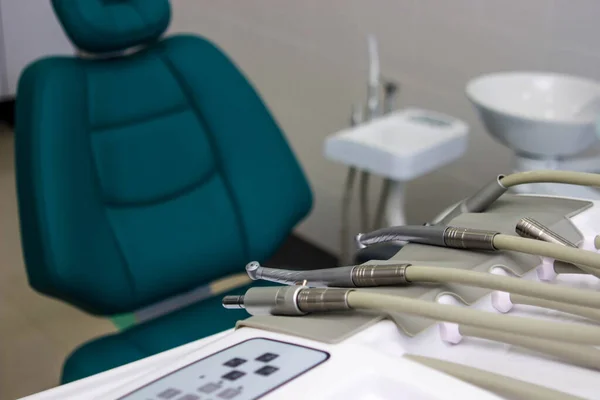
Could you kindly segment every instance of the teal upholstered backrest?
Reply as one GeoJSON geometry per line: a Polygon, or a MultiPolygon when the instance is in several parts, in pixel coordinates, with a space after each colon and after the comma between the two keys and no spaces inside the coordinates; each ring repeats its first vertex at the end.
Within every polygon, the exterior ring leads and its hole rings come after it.
{"type": "Polygon", "coordinates": [[[74,44],[79,48],[91,53],[101,53],[117,51],[134,46],[150,43],[160,37],[168,27],[170,19],[170,4],[168,0],[52,0],[55,11],[64,29],[74,44]]]}
{"type": "MultiPolygon", "coordinates": [[[[248,260],[263,260],[271,256],[297,222],[308,213],[312,201],[309,186],[287,142],[258,95],[235,65],[212,43],[196,36],[176,36],[154,42],[133,55],[110,59],[48,58],[35,62],[24,71],[18,87],[16,133],[17,178],[23,248],[30,283],[36,290],[72,303],[94,313],[108,314],[129,311],[229,274],[241,271],[248,260]]],[[[157,21],[140,30],[127,5],[141,10],[147,3],[164,14],[153,16],[156,21],[168,20],[168,3],[161,0],[54,0],[55,7],[72,41],[87,51],[112,51],[158,39],[157,21]],[[82,23],[72,20],[75,11],[65,11],[67,5],[83,10],[83,4],[92,4],[90,13],[100,7],[122,7],[136,29],[128,30],[126,17],[110,16],[119,32],[135,32],[138,43],[106,32],[112,25],[101,20],[87,21],[93,14],[80,14],[94,29],[87,31],[82,23]]]]}

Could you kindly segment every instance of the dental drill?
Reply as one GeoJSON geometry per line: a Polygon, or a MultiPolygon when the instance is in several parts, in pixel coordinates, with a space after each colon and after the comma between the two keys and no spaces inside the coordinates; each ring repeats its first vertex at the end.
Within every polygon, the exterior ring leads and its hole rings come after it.
{"type": "MultiPolygon", "coordinates": [[[[551,309],[582,317],[595,322],[600,322],[600,311],[595,308],[589,307],[583,307],[565,302],[538,298],[512,292],[496,292],[492,294],[492,304],[497,311],[505,313],[511,310],[514,305],[525,305],[551,309]]],[[[539,240],[560,245],[577,248],[577,246],[558,234],[534,219],[530,218],[521,218],[517,224],[515,231],[521,237],[539,240]]],[[[554,261],[553,269],[556,274],[589,274],[600,277],[600,270],[596,270],[582,265],[576,265],[559,261],[554,261]]]]}
{"type": "Polygon", "coordinates": [[[577,247],[576,245],[545,226],[538,221],[532,218],[525,217],[519,220],[515,228],[515,232],[520,236],[526,238],[534,239],[566,246],[573,248],[577,247]]]}
{"type": "MultiPolygon", "coordinates": [[[[519,236],[526,238],[534,239],[565,246],[572,248],[577,248],[577,246],[542,224],[538,221],[531,218],[522,218],[517,224],[515,230],[519,236]]],[[[575,265],[556,260],[553,267],[556,274],[590,274],[600,278],[600,272],[583,265],[575,265]]]]}
{"type": "Polygon", "coordinates": [[[458,324],[460,335],[486,338],[526,348],[558,358],[572,364],[592,369],[600,370],[600,352],[592,347],[600,343],[600,328],[591,326],[558,322],[552,322],[529,318],[506,316],[461,307],[402,297],[365,292],[353,289],[309,288],[305,286],[287,286],[283,287],[251,288],[242,296],[225,296],[221,302],[226,309],[244,309],[251,315],[302,316],[313,313],[340,312],[361,309],[389,312],[397,312],[429,318],[441,322],[458,324]]]}
{"type": "Polygon", "coordinates": [[[600,187],[600,174],[570,171],[544,170],[538,170],[534,171],[520,172],[508,175],[500,175],[493,181],[488,184],[472,195],[463,200],[448,213],[439,220],[434,222],[435,225],[445,225],[460,214],[483,212],[490,206],[510,188],[517,185],[537,183],[557,183],[600,187]]]}
{"type": "Polygon", "coordinates": [[[317,270],[297,271],[264,267],[257,262],[251,262],[245,268],[251,280],[264,280],[289,285],[295,285],[301,282],[305,285],[313,287],[335,287],[358,288],[386,286],[407,286],[418,283],[455,283],[522,295],[529,297],[587,307],[600,308],[600,293],[592,290],[578,289],[547,284],[487,273],[453,268],[414,265],[406,263],[375,265],[359,265],[317,270]]]}
{"type": "Polygon", "coordinates": [[[360,309],[366,309],[389,312],[398,312],[428,318],[439,321],[461,324],[531,337],[583,345],[600,346],[600,331],[599,327],[502,315],[461,307],[391,295],[372,293],[354,289],[326,288],[310,288],[303,286],[283,286],[281,287],[258,287],[248,289],[243,296],[224,296],[222,303],[226,309],[245,309],[250,315],[268,315],[301,316],[312,313],[336,312],[360,309]]]}
{"type": "Polygon", "coordinates": [[[380,243],[401,241],[459,249],[492,251],[505,250],[551,258],[573,264],[586,266],[600,271],[600,254],[576,248],[573,248],[558,244],[545,242],[532,239],[512,236],[493,231],[447,226],[433,225],[435,226],[401,226],[386,228],[365,234],[358,234],[356,240],[360,248],[380,243]]]}

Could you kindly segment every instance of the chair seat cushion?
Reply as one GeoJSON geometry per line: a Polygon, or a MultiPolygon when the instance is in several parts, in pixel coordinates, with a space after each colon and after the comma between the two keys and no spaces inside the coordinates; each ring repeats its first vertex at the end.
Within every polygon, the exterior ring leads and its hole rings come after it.
{"type": "Polygon", "coordinates": [[[87,377],[191,342],[234,327],[237,321],[248,318],[249,314],[244,310],[225,310],[221,304],[222,296],[229,295],[243,294],[250,286],[270,286],[277,285],[270,282],[258,281],[251,285],[236,289],[230,292],[201,301],[156,319],[138,325],[119,333],[99,338],[86,343],[75,350],[67,359],[63,367],[62,380],[63,384],[87,377]]]}

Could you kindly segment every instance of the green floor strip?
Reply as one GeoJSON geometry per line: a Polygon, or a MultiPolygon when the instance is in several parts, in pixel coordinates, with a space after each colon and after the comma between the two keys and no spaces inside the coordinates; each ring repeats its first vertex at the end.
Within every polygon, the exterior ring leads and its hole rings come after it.
{"type": "Polygon", "coordinates": [[[131,313],[127,314],[122,314],[114,316],[110,318],[112,322],[116,327],[117,329],[121,331],[126,329],[136,324],[136,319],[135,314],[131,313]]]}

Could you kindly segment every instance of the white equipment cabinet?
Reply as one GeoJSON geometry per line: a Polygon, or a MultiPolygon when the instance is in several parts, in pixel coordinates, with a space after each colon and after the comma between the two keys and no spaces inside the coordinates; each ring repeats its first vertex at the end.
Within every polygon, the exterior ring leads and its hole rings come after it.
{"type": "Polygon", "coordinates": [[[0,98],[9,98],[15,95],[19,77],[23,69],[31,62],[44,56],[53,55],[71,55],[75,53],[74,48],[63,31],[52,9],[51,0],[0,0],[0,10],[2,46],[0,56],[0,98]]]}
{"type": "Polygon", "coordinates": [[[417,108],[406,108],[330,135],[325,142],[324,151],[327,158],[391,180],[390,192],[386,202],[385,219],[386,226],[397,226],[406,224],[404,205],[405,183],[438,169],[461,157],[467,149],[469,128],[466,123],[453,117],[436,112],[417,108]]]}

